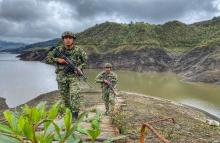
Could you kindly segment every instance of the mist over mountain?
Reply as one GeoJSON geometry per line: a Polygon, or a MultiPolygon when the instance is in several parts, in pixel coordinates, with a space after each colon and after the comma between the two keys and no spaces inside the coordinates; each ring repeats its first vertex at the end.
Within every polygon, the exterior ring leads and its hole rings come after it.
{"type": "Polygon", "coordinates": [[[23,43],[12,42],[0,40],[0,52],[2,50],[9,49],[13,49],[23,47],[26,45],[23,43]]]}

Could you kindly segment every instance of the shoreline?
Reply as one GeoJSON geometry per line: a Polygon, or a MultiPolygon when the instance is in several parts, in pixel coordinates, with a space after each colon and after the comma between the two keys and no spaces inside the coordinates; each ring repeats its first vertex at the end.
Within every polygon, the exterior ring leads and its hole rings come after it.
{"type": "MultiPolygon", "coordinates": [[[[130,94],[138,96],[143,97],[154,99],[159,100],[163,102],[165,101],[171,104],[173,104],[180,107],[184,107],[189,109],[190,110],[196,110],[196,111],[204,113],[205,115],[211,119],[215,120],[220,122],[220,117],[217,117],[217,116],[206,111],[202,109],[199,109],[199,108],[184,104],[177,102],[167,99],[159,97],[156,97],[144,94],[131,92],[121,91],[119,92],[123,93],[130,94]]],[[[205,120],[203,120],[199,119],[200,121],[205,122],[207,121],[205,120]]]]}
{"type": "MultiPolygon", "coordinates": [[[[216,120],[220,121],[220,117],[215,116],[217,115],[211,114],[211,113],[206,111],[199,108],[188,105],[183,104],[176,102],[175,102],[177,104],[179,104],[179,106],[183,105],[185,106],[189,106],[187,107],[193,108],[197,110],[199,110],[204,113],[211,117],[212,118],[216,120]]],[[[192,81],[186,81],[184,76],[182,75],[180,75],[172,71],[166,71],[172,73],[173,73],[182,78],[184,78],[180,81],[183,82],[184,82],[192,84],[200,83],[209,84],[213,84],[213,83],[198,82],[192,81]]],[[[120,69],[119,71],[128,71],[140,73],[148,73],[148,72],[152,73],[150,72],[155,73],[159,73],[155,71],[142,71],[140,72],[132,70],[130,70],[126,69],[128,70],[123,69],[125,70],[120,69]]],[[[157,99],[161,99],[158,97],[152,96],[149,96],[149,97],[157,99]]],[[[162,100],[167,100],[169,99],[164,99],[166,98],[162,99],[161,97],[162,100]]],[[[137,94],[141,95],[139,93],[135,93],[133,94],[137,94]]],[[[220,84],[216,84],[214,83],[214,85],[218,85],[220,84]]],[[[18,59],[22,61],[20,58],[18,59]]],[[[92,69],[94,68],[91,68],[88,70],[92,69]]],[[[37,97],[40,96],[39,94],[37,97]]],[[[174,101],[170,101],[173,102],[174,104],[174,102],[174,101]]],[[[16,55],[18,54],[13,54],[16,55]]],[[[45,94],[47,94],[46,92],[45,94]]],[[[143,95],[145,95],[144,93],[143,95]]],[[[148,96],[147,94],[146,96],[148,96]]]]}
{"type": "MultiPolygon", "coordinates": [[[[144,94],[132,92],[124,91],[119,91],[118,93],[122,95],[126,94],[127,95],[134,95],[140,97],[156,100],[158,100],[160,102],[166,102],[166,104],[171,104],[177,106],[179,108],[183,107],[184,108],[188,108],[186,109],[190,111],[188,112],[195,112],[193,111],[199,112],[205,114],[206,118],[198,118],[191,116],[191,117],[200,121],[206,123],[207,119],[215,120],[216,121],[220,122],[220,117],[217,117],[217,116],[206,111],[202,109],[188,105],[177,102],[167,99],[159,97],[156,97],[144,94]]],[[[31,105],[39,102],[45,100],[47,101],[48,100],[46,96],[52,96],[54,94],[58,94],[58,90],[54,90],[54,91],[49,92],[38,95],[36,98],[30,100],[25,103],[12,108],[7,108],[0,110],[3,111],[9,109],[13,109],[18,108],[26,104],[30,104],[31,105]]],[[[82,93],[92,94],[101,92],[100,90],[94,89],[84,89],[83,88],[82,93]]],[[[0,99],[3,99],[5,103],[5,99],[0,97],[0,99]]],[[[6,102],[5,105],[7,105],[6,102]]]]}

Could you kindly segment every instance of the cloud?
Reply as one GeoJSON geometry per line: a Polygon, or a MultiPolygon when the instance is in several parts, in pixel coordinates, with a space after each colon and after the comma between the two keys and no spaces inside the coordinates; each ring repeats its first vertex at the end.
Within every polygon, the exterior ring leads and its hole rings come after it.
{"type": "Polygon", "coordinates": [[[2,39],[24,39],[24,41],[29,43],[34,42],[37,40],[41,40],[53,38],[57,37],[65,28],[71,29],[73,24],[71,14],[72,12],[70,8],[63,3],[51,1],[50,2],[33,0],[32,1],[28,0],[16,0],[18,1],[10,0],[3,0],[0,4],[0,22],[1,28],[0,26],[1,35],[2,39]]]}
{"type": "Polygon", "coordinates": [[[6,20],[19,22],[22,21],[29,21],[34,20],[39,18],[44,17],[44,16],[41,10],[35,10],[40,8],[38,7],[42,7],[41,3],[35,2],[37,1],[23,0],[16,0],[18,1],[10,0],[4,0],[1,2],[0,9],[0,18],[6,19],[6,20]]]}
{"type": "Polygon", "coordinates": [[[208,1],[206,0],[193,0],[189,1],[181,0],[120,0],[122,1],[114,0],[74,0],[76,1],[68,0],[63,0],[63,2],[68,4],[71,5],[77,9],[79,19],[90,19],[96,17],[101,14],[102,15],[110,16],[113,15],[117,15],[125,18],[129,21],[134,20],[141,20],[148,21],[152,23],[162,23],[167,21],[171,19],[180,19],[185,16],[185,17],[189,14],[194,14],[197,12],[201,12],[206,13],[210,15],[218,11],[218,9],[217,8],[213,6],[213,0],[208,1]]]}
{"type": "Polygon", "coordinates": [[[214,0],[213,3],[213,8],[214,6],[217,10],[218,8],[218,16],[220,13],[220,0],[214,0]]]}
{"type": "Polygon", "coordinates": [[[0,39],[22,41],[30,43],[59,37],[63,31],[70,30],[75,32],[79,32],[98,23],[109,21],[128,23],[131,21],[142,21],[150,23],[161,24],[170,20],[179,20],[186,23],[191,23],[203,20],[209,19],[220,14],[220,0],[191,0],[189,1],[181,0],[112,0],[43,0],[0,0],[0,33],[1,31],[0,39]]]}

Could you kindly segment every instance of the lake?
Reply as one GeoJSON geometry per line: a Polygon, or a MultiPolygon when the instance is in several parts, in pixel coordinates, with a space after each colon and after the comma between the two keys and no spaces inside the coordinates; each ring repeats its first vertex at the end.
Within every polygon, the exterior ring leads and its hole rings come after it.
{"type": "Polygon", "coordinates": [[[39,62],[28,62],[20,61],[17,59],[15,54],[0,54],[0,96],[6,98],[6,103],[7,103],[9,107],[14,107],[21,104],[26,102],[38,96],[39,94],[55,90],[57,89],[57,84],[55,80],[55,76],[56,76],[54,72],[55,68],[53,66],[44,64],[39,62]]]}
{"type": "MultiPolygon", "coordinates": [[[[220,118],[220,85],[209,84],[201,83],[191,83],[183,82],[181,78],[175,74],[167,72],[165,73],[157,73],[151,72],[145,73],[141,73],[129,71],[115,71],[118,75],[119,79],[118,89],[133,92],[135,92],[149,95],[151,96],[160,97],[181,103],[201,109],[206,111],[220,118]]],[[[53,66],[38,62],[22,61],[18,60],[14,54],[0,54],[0,96],[6,98],[6,101],[9,107],[14,107],[21,104],[26,102],[36,97],[40,94],[55,90],[57,90],[57,84],[55,78],[56,76],[54,72],[55,68],[53,66]]],[[[87,70],[88,76],[90,81],[93,82],[95,77],[100,70],[87,70]]],[[[98,84],[96,87],[99,88],[98,84]]]]}

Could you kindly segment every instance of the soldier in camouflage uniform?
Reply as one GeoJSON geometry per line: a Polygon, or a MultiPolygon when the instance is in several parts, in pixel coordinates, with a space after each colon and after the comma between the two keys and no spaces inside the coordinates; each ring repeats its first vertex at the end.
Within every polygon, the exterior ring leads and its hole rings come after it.
{"type": "Polygon", "coordinates": [[[56,79],[58,83],[58,88],[60,92],[60,94],[63,100],[66,107],[69,108],[72,112],[73,120],[77,119],[78,117],[78,113],[80,109],[80,93],[79,82],[79,78],[76,72],[72,72],[68,73],[65,72],[64,69],[67,63],[62,57],[57,57],[56,52],[57,49],[61,52],[65,53],[67,57],[73,61],[75,61],[76,66],[80,69],[84,69],[87,61],[87,56],[84,50],[74,45],[76,43],[74,43],[76,38],[74,34],[71,32],[67,31],[62,34],[63,45],[59,46],[58,46],[54,49],[48,53],[47,59],[47,63],[54,64],[56,67],[56,72],[57,76],[56,79]]]}
{"type": "Polygon", "coordinates": [[[117,81],[117,76],[112,70],[112,65],[110,63],[106,63],[104,66],[104,70],[98,74],[95,80],[96,80],[96,82],[101,84],[102,92],[102,97],[105,103],[105,106],[106,110],[105,115],[108,115],[109,111],[109,105],[114,106],[114,98],[111,98],[115,96],[111,95],[112,91],[110,87],[111,85],[114,89],[115,88],[118,80],[117,81]]]}

